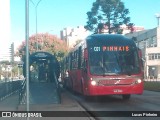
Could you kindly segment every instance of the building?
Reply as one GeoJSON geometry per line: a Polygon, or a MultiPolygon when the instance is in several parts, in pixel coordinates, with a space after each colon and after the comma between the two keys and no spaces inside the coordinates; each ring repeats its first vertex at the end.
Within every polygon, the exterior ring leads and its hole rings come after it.
{"type": "Polygon", "coordinates": [[[0,61],[9,61],[10,63],[11,59],[11,55],[10,48],[8,47],[0,51],[0,61]]]}
{"type": "Polygon", "coordinates": [[[0,34],[1,32],[0,37],[0,61],[5,60],[10,60],[10,49],[9,51],[10,45],[10,0],[0,0],[0,17],[1,15],[0,19],[1,17],[0,22],[0,34]]]}
{"type": "MultiPolygon", "coordinates": [[[[84,39],[89,35],[92,34],[83,27],[85,26],[77,26],[77,28],[73,28],[69,27],[65,28],[64,29],[60,31],[60,36],[62,40],[66,41],[67,44],[69,48],[73,48],[77,43],[84,39]]],[[[126,25],[119,26],[121,27],[119,28],[123,29],[123,34],[129,33],[131,32],[126,25]]],[[[136,32],[144,30],[144,27],[140,26],[134,26],[133,28],[133,32],[136,32]]],[[[108,33],[108,29],[104,29],[103,33],[108,33]]],[[[115,34],[114,32],[113,34],[115,34]]]]}
{"type": "Polygon", "coordinates": [[[14,62],[14,43],[11,43],[9,47],[8,46],[1,51],[0,54],[0,61],[5,61],[14,62]]]}
{"type": "Polygon", "coordinates": [[[88,31],[83,27],[85,26],[77,26],[76,28],[72,28],[70,27],[64,28],[64,29],[60,31],[60,36],[62,40],[66,41],[67,45],[69,48],[73,48],[76,44],[82,40],[83,40],[90,34],[89,31],[88,31]]]}
{"type": "MultiPolygon", "coordinates": [[[[128,27],[126,25],[122,25],[119,27],[123,30],[123,34],[126,34],[131,32],[130,28],[129,30],[128,27]]],[[[143,31],[144,29],[144,27],[142,26],[133,26],[133,30],[131,31],[136,32],[143,31]]]]}
{"type": "Polygon", "coordinates": [[[156,27],[158,28],[149,29],[151,30],[146,30],[138,32],[136,32],[130,33],[125,35],[128,37],[134,39],[137,45],[142,51],[142,55],[144,63],[144,67],[145,75],[146,78],[160,78],[160,27],[156,27]]]}
{"type": "MultiPolygon", "coordinates": [[[[133,26],[133,27],[129,29],[127,25],[126,27],[125,23],[124,25],[121,25],[120,28],[122,31],[123,36],[124,35],[128,33],[135,32],[143,31],[144,29],[144,27],[142,26],[133,26]]],[[[108,27],[106,26],[105,25],[103,30],[102,28],[102,33],[107,34],[109,33],[108,27]]],[[[117,33],[113,31],[112,34],[116,34],[117,33]]]]}

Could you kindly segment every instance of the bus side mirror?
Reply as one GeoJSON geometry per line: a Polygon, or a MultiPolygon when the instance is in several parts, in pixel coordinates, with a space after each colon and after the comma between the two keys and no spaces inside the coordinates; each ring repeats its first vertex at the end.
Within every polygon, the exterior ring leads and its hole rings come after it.
{"type": "Polygon", "coordinates": [[[140,61],[141,66],[143,70],[144,65],[143,64],[142,52],[141,49],[138,48],[138,54],[140,61]]]}
{"type": "Polygon", "coordinates": [[[142,53],[141,49],[138,48],[138,53],[140,60],[142,57],[142,53]]]}
{"type": "Polygon", "coordinates": [[[86,47],[84,50],[84,57],[87,61],[88,57],[88,52],[86,47]]]}
{"type": "Polygon", "coordinates": [[[83,68],[82,68],[85,73],[87,73],[87,64],[88,64],[86,59],[83,63],[83,68]]]}

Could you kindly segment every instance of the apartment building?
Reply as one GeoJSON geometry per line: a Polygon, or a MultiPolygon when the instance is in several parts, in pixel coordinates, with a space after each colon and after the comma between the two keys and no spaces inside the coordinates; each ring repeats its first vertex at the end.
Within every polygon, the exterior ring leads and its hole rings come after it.
{"type": "Polygon", "coordinates": [[[137,32],[133,32],[133,33],[126,34],[127,37],[134,39],[137,45],[142,51],[142,53],[144,64],[145,77],[148,78],[160,78],[160,27],[156,27],[158,28],[148,29],[150,30],[145,30],[137,32]]]}
{"type": "Polygon", "coordinates": [[[66,41],[68,47],[70,48],[74,48],[74,47],[77,43],[78,42],[79,42],[85,39],[90,33],[90,32],[85,29],[84,26],[77,26],[76,28],[68,27],[67,27],[60,31],[60,38],[65,41],[66,41]]]}

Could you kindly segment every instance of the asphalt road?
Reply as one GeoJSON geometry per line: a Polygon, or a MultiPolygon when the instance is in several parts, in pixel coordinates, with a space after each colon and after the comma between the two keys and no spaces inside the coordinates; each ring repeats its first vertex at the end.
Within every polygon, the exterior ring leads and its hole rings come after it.
{"type": "MultiPolygon", "coordinates": [[[[96,117],[96,119],[101,120],[138,120],[159,120],[160,118],[160,117],[142,117],[134,116],[135,115],[142,115],[146,113],[153,114],[155,110],[156,111],[159,111],[160,114],[160,94],[159,92],[147,91],[143,91],[145,92],[141,95],[132,95],[130,99],[131,100],[124,100],[123,101],[122,96],[113,96],[97,97],[93,97],[89,100],[87,100],[82,96],[78,94],[74,95],[72,93],[72,97],[78,101],[86,110],[90,111],[92,115],[96,117]],[[128,110],[129,112],[129,116],[132,114],[132,117],[122,117],[124,116],[121,114],[128,114],[128,110]],[[122,112],[125,111],[124,113],[122,112]],[[117,118],[116,116],[117,114],[117,118]]],[[[157,112],[154,113],[155,116],[157,112]]]]}

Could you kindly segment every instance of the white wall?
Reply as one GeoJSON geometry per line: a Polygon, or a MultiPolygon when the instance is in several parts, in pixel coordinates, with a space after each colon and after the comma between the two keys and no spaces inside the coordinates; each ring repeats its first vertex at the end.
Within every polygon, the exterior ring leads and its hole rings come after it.
{"type": "Polygon", "coordinates": [[[4,54],[5,51],[7,55],[8,52],[8,48],[10,47],[10,0],[0,0],[0,55],[2,58],[1,52],[2,54],[2,50],[4,54]]]}

